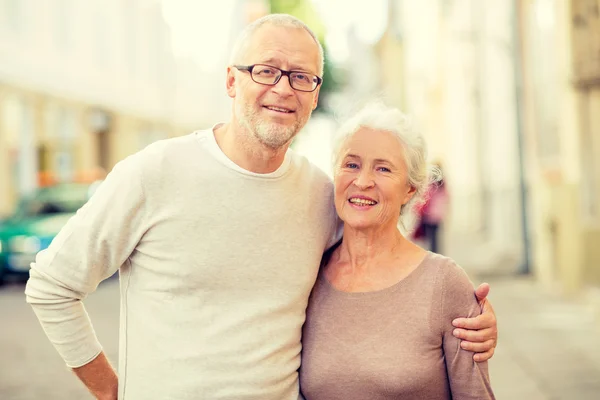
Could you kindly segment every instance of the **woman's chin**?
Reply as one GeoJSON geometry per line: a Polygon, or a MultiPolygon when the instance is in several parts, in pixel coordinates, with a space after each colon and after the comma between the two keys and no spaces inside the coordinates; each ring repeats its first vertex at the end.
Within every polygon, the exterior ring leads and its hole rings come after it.
{"type": "Polygon", "coordinates": [[[375,228],[378,224],[375,221],[362,219],[351,218],[347,220],[344,220],[345,227],[352,228],[350,229],[361,231],[367,230],[375,228]]]}

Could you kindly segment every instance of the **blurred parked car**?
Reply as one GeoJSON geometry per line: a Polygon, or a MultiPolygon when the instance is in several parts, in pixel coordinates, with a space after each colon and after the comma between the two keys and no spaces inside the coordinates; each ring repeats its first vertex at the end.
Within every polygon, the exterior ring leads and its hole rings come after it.
{"type": "Polygon", "coordinates": [[[0,285],[8,275],[20,275],[24,277],[28,274],[30,266],[38,252],[48,247],[51,242],[65,224],[87,201],[101,182],[97,181],[93,183],[63,183],[37,189],[33,194],[21,200],[14,214],[0,223],[0,285]]]}

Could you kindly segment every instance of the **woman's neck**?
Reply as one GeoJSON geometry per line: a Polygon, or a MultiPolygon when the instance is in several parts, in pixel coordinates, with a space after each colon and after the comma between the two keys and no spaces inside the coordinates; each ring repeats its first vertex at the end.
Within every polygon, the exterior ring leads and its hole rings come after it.
{"type": "Polygon", "coordinates": [[[384,265],[389,265],[389,261],[395,259],[402,250],[408,245],[413,245],[400,232],[395,226],[386,229],[370,230],[358,230],[345,225],[343,239],[339,251],[339,262],[344,263],[353,270],[357,272],[364,271],[384,265]]]}
{"type": "Polygon", "coordinates": [[[426,253],[423,249],[406,239],[395,226],[391,229],[380,229],[377,233],[357,230],[345,226],[343,239],[341,244],[334,252],[324,271],[326,279],[338,290],[349,292],[366,292],[380,290],[391,286],[402,280],[416,268],[424,258],[426,253]]]}

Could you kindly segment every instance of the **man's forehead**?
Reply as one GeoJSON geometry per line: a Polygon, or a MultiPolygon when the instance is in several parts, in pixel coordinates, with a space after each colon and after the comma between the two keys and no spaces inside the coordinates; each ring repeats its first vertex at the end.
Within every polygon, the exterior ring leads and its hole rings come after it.
{"type": "Polygon", "coordinates": [[[254,63],[265,64],[289,70],[298,70],[317,73],[318,69],[318,59],[314,57],[312,61],[310,57],[302,57],[298,52],[271,52],[267,51],[265,52],[257,52],[252,58],[254,63]]]}
{"type": "Polygon", "coordinates": [[[252,63],[264,63],[276,66],[281,63],[285,63],[287,68],[297,68],[313,70],[318,70],[319,64],[319,48],[310,34],[305,30],[301,28],[274,26],[272,25],[259,28],[252,37],[246,50],[246,56],[252,59],[252,63]]]}
{"type": "Polygon", "coordinates": [[[301,27],[291,26],[276,25],[274,24],[266,23],[255,30],[252,35],[255,38],[260,36],[263,40],[268,37],[285,38],[290,36],[295,35],[304,39],[313,40],[312,37],[308,31],[301,27]]]}

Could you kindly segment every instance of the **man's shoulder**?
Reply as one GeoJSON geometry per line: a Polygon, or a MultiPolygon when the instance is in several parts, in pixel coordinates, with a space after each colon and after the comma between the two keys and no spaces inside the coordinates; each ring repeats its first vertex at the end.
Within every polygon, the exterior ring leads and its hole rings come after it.
{"type": "Polygon", "coordinates": [[[164,175],[171,175],[181,173],[181,171],[188,168],[193,162],[205,159],[202,155],[203,150],[201,145],[198,144],[198,134],[203,131],[196,131],[185,135],[159,140],[148,145],[144,148],[128,156],[119,162],[115,167],[126,168],[139,171],[146,181],[151,180],[155,180],[164,175]]]}
{"type": "Polygon", "coordinates": [[[171,166],[176,166],[177,164],[188,165],[190,160],[203,160],[202,153],[207,151],[205,145],[203,145],[202,137],[206,135],[204,130],[199,130],[180,136],[159,140],[150,144],[135,154],[137,158],[143,163],[145,167],[162,166],[166,163],[171,166]]]}
{"type": "Polygon", "coordinates": [[[303,175],[310,178],[312,183],[319,185],[333,186],[332,178],[322,169],[314,163],[310,161],[307,157],[296,152],[290,149],[289,153],[292,158],[292,162],[300,171],[303,175]]]}
{"type": "Polygon", "coordinates": [[[160,140],[153,142],[140,151],[142,153],[156,155],[174,152],[185,152],[196,151],[198,147],[194,147],[193,144],[198,142],[199,137],[205,131],[194,131],[194,132],[183,135],[160,140]]]}

